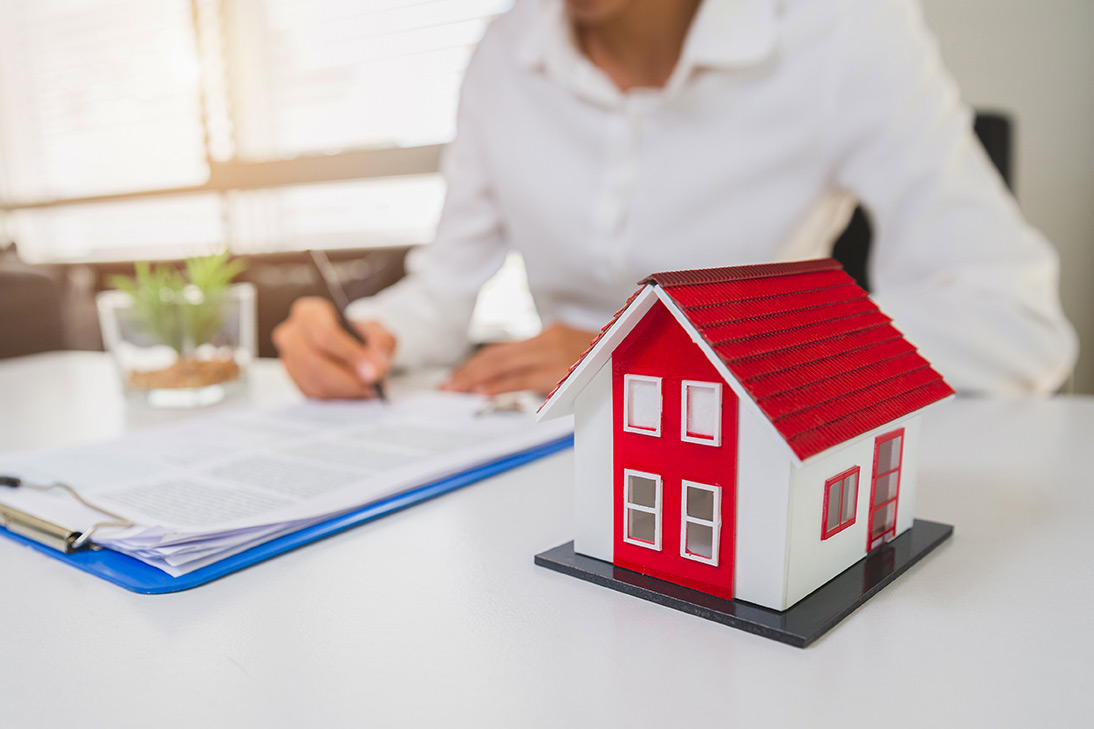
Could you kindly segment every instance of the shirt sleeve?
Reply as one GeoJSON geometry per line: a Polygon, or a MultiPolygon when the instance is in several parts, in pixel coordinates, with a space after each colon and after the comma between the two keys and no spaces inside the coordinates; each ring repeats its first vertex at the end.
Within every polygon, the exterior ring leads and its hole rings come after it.
{"type": "Polygon", "coordinates": [[[465,74],[457,119],[457,136],[445,149],[440,168],[448,188],[434,242],[411,251],[407,259],[407,276],[377,295],[352,302],[345,313],[353,320],[376,320],[383,324],[398,340],[393,364],[399,368],[453,364],[468,353],[467,330],[480,287],[502,266],[507,248],[486,165],[480,119],[488,112],[489,60],[482,57],[490,52],[488,32],[472,59],[465,74]]]}
{"type": "Polygon", "coordinates": [[[1051,244],[1025,222],[1014,200],[973,133],[971,112],[961,103],[955,83],[943,69],[937,47],[914,0],[847,0],[841,64],[833,117],[840,153],[836,183],[858,196],[870,218],[874,234],[869,271],[876,300],[959,393],[1036,394],[1053,392],[1069,376],[1077,353],[1077,337],[1062,312],[1059,296],[1059,260],[1051,244]]]}

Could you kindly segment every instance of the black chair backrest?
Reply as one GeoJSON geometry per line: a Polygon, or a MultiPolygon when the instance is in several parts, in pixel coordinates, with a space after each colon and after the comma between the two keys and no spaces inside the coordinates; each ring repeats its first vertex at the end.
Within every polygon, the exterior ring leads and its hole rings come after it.
{"type": "MultiPolygon", "coordinates": [[[[842,264],[847,272],[866,290],[870,290],[867,271],[867,264],[872,234],[868,218],[860,205],[855,211],[847,227],[834,244],[832,256],[842,264]]],[[[999,171],[1008,187],[1013,190],[1011,144],[1012,127],[1010,119],[1006,115],[998,113],[976,113],[974,130],[992,162],[999,171]]]]}

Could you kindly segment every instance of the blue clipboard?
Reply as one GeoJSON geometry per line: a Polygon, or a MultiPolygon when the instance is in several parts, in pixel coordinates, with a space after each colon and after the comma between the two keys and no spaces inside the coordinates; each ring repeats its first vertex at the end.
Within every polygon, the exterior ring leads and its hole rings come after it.
{"type": "Polygon", "coordinates": [[[66,554],[0,527],[0,534],[41,553],[131,591],[143,594],[165,594],[193,588],[294,549],[383,516],[409,507],[572,446],[574,437],[570,435],[523,451],[509,455],[459,474],[449,477],[373,502],[355,510],[264,543],[179,577],[174,577],[134,558],[108,549],[84,550],[66,554]]]}

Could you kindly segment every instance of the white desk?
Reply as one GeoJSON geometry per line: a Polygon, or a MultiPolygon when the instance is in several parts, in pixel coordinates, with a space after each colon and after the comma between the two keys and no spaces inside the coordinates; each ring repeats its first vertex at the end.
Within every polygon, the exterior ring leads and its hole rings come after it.
{"type": "MultiPolygon", "coordinates": [[[[572,538],[571,453],[560,454],[272,560],[192,591],[166,596],[137,596],[0,539],[0,727],[67,725],[86,727],[596,726],[605,727],[1074,727],[1087,725],[1094,714],[1094,527],[1094,398],[1041,402],[959,401],[930,416],[925,428],[918,516],[956,525],[955,537],[805,651],[670,610],[534,566],[533,554],[572,538]]],[[[101,355],[68,353],[0,362],[0,450],[89,441],[179,415],[124,408],[110,367],[101,355]]],[[[266,402],[297,397],[275,363],[261,363],[251,397],[266,402]]]]}

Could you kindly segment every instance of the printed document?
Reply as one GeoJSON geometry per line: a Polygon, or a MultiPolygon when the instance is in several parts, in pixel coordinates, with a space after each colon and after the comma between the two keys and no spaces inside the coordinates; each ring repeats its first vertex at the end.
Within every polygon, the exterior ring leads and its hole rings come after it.
{"type": "MultiPolygon", "coordinates": [[[[96,527],[92,541],[132,556],[177,577],[235,553],[378,500],[567,436],[573,428],[567,420],[538,423],[528,414],[503,412],[477,416],[485,401],[477,396],[425,391],[390,402],[311,402],[275,409],[256,409],[197,416],[179,423],[137,432],[108,443],[23,454],[0,454],[0,471],[36,484],[66,483],[98,508],[131,521],[132,526],[96,527]]],[[[60,489],[44,490],[0,488],[0,502],[82,533],[113,518],[84,506],[60,489]]]]}

